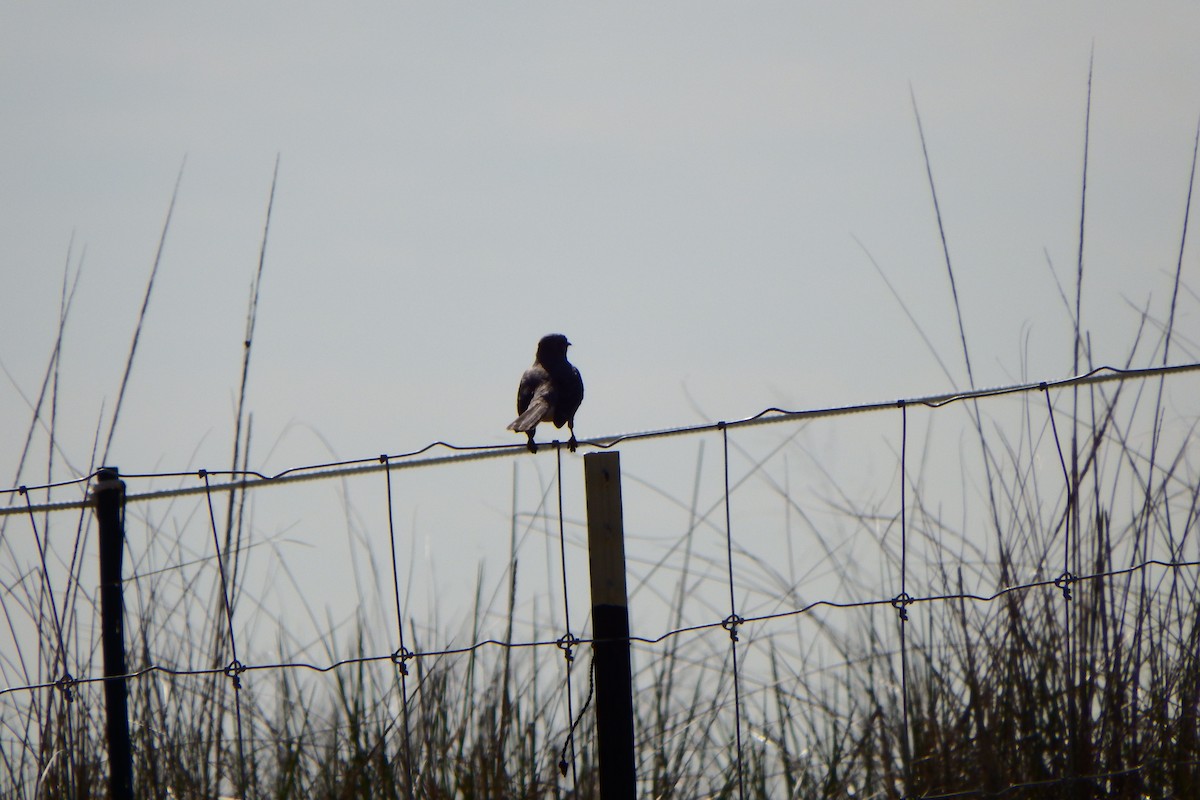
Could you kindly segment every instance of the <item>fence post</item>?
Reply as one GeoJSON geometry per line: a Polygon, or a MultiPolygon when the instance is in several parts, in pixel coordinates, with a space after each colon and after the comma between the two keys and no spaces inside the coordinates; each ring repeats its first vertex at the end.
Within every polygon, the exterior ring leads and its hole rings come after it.
{"type": "Polygon", "coordinates": [[[128,718],[127,685],[124,676],[127,672],[125,656],[122,569],[124,542],[123,516],[125,501],[125,485],[115,467],[100,468],[92,491],[99,531],[100,610],[106,710],[106,728],[109,756],[109,784],[112,800],[133,800],[133,781],[132,754],[128,718]]]}
{"type": "Polygon", "coordinates": [[[609,451],[584,455],[590,575],[591,583],[600,796],[606,800],[634,800],[636,793],[635,751],[627,589],[626,585],[619,452],[609,451]]]}

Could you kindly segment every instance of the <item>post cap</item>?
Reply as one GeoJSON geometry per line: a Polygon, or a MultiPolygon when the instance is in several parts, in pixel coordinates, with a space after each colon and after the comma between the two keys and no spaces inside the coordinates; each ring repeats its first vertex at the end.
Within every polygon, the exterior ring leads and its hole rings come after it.
{"type": "Polygon", "coordinates": [[[119,477],[119,470],[115,467],[100,467],[95,474],[95,482],[92,489],[92,494],[115,489],[124,492],[125,484],[119,477]]]}

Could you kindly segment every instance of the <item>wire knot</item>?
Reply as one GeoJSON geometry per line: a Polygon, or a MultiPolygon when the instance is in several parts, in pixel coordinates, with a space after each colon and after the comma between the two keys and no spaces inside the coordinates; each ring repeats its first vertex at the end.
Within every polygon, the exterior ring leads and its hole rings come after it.
{"type": "Polygon", "coordinates": [[[74,688],[78,681],[68,672],[64,672],[63,676],[58,679],[54,684],[55,688],[63,693],[66,702],[71,703],[74,701],[74,688]]]}
{"type": "Polygon", "coordinates": [[[900,620],[906,622],[909,618],[906,609],[907,605],[914,603],[914,599],[903,591],[891,600],[891,604],[899,613],[900,620]]]}
{"type": "Polygon", "coordinates": [[[379,462],[383,464],[387,465],[390,457],[386,454],[381,454],[379,457],[379,462]]]}
{"type": "Polygon", "coordinates": [[[733,612],[721,622],[721,627],[728,632],[732,641],[735,642],[739,641],[737,628],[741,625],[745,623],[745,619],[733,612]]]}
{"type": "Polygon", "coordinates": [[[907,401],[903,399],[898,399],[896,403],[897,408],[903,409],[907,406],[907,401]]]}
{"type": "Polygon", "coordinates": [[[28,493],[28,488],[24,485],[18,487],[19,496],[25,497],[28,493]]]}
{"type": "Polygon", "coordinates": [[[1048,383],[1045,381],[1041,381],[1038,386],[1039,390],[1044,392],[1048,390],[1048,383]]]}
{"type": "Polygon", "coordinates": [[[1064,599],[1068,601],[1072,599],[1071,589],[1070,588],[1071,584],[1078,578],[1068,571],[1064,571],[1061,575],[1054,580],[1054,585],[1062,591],[1064,599]]]}
{"type": "Polygon", "coordinates": [[[414,657],[414,653],[406,648],[402,646],[395,651],[390,656],[391,660],[398,668],[401,674],[406,676],[410,674],[406,662],[414,657]]]}
{"type": "Polygon", "coordinates": [[[197,473],[198,478],[202,480],[206,479],[208,475],[208,471],[206,469],[200,468],[197,473]]]}
{"type": "Polygon", "coordinates": [[[241,690],[241,682],[240,675],[246,671],[247,667],[235,658],[223,670],[224,674],[231,679],[235,690],[241,690]]]}
{"type": "Polygon", "coordinates": [[[574,662],[573,647],[578,646],[582,641],[569,632],[559,638],[556,643],[559,649],[563,650],[565,659],[569,662],[574,662]]]}

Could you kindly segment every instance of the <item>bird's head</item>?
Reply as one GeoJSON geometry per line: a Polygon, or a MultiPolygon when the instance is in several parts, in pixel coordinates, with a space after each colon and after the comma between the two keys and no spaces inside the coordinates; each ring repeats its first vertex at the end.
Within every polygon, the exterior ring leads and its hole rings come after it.
{"type": "Polygon", "coordinates": [[[566,353],[570,343],[565,335],[555,333],[542,337],[538,344],[537,353],[537,360],[544,363],[548,360],[552,361],[566,358],[566,353]]]}

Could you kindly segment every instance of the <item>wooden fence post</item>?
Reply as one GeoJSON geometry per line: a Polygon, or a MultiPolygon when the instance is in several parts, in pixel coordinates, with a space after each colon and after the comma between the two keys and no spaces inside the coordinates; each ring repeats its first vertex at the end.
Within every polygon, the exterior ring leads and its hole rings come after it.
{"type": "Polygon", "coordinates": [[[600,795],[605,800],[634,800],[636,792],[635,749],[627,590],[626,585],[619,452],[610,451],[587,454],[584,458],[595,665],[595,683],[600,795]]]}

